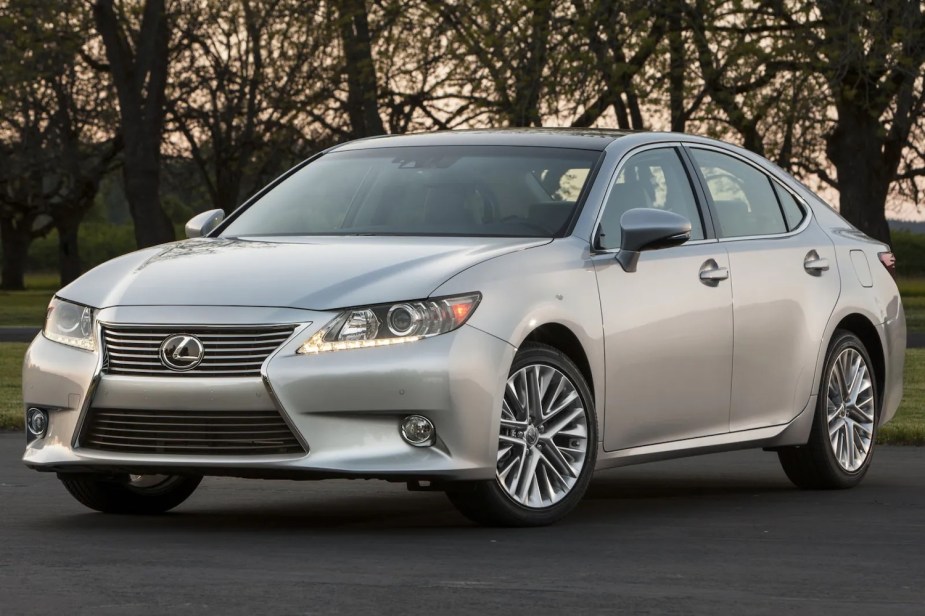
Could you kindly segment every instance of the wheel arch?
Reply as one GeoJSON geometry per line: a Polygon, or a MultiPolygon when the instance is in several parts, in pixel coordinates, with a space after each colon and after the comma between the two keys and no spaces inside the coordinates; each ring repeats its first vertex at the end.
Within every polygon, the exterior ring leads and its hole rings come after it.
{"type": "MultiPolygon", "coordinates": [[[[877,387],[878,405],[882,403],[885,385],[885,356],[882,342],[876,326],[864,315],[857,313],[851,313],[841,319],[833,330],[833,337],[838,330],[849,331],[859,338],[865,347],[873,365],[877,387]]],[[[830,337],[829,344],[832,342],[830,337]]]]}
{"type": "Polygon", "coordinates": [[[598,406],[594,380],[589,359],[581,342],[573,331],[561,323],[551,322],[539,326],[530,331],[522,342],[536,342],[548,345],[557,349],[566,355],[574,362],[585,379],[589,389],[595,398],[595,406],[598,406]]]}

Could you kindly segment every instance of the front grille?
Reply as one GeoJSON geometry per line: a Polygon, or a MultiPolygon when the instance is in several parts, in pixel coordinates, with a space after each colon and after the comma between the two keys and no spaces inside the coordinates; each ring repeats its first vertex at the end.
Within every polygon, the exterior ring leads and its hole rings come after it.
{"type": "Polygon", "coordinates": [[[105,325],[102,329],[105,351],[103,372],[107,374],[124,375],[214,377],[233,376],[259,376],[261,366],[268,356],[292,335],[295,325],[226,327],[178,326],[125,326],[105,325]],[[159,354],[161,344],[168,338],[178,334],[193,336],[200,340],[204,350],[202,362],[193,369],[182,372],[171,370],[162,363],[159,354]]]}
{"type": "Polygon", "coordinates": [[[78,441],[81,447],[115,452],[149,454],[254,456],[259,455],[300,454],[305,452],[280,414],[276,410],[256,411],[131,410],[91,408],[78,441]]]}

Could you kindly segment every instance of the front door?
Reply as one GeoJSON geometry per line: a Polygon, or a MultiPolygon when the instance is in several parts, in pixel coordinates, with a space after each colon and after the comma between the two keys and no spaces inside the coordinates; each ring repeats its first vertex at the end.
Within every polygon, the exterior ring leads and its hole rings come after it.
{"type": "Polygon", "coordinates": [[[715,240],[704,221],[690,181],[690,175],[675,147],[662,147],[635,153],[621,166],[610,189],[600,223],[600,253],[593,258],[599,286],[606,357],[606,398],[604,406],[604,448],[609,451],[728,432],[732,370],[732,296],[728,277],[729,263],[725,248],[715,240]],[[625,272],[613,257],[620,239],[619,220],[623,212],[636,207],[652,207],[674,211],[692,220],[692,239],[682,246],[641,253],[636,272],[625,272]]]}

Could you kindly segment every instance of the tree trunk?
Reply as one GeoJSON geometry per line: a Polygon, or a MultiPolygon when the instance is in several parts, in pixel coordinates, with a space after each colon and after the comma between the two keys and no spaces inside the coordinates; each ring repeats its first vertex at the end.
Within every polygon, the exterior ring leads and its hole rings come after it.
{"type": "Polygon", "coordinates": [[[684,132],[686,128],[686,121],[684,105],[686,67],[684,43],[682,31],[682,13],[684,9],[683,5],[676,5],[673,9],[669,9],[667,15],[668,42],[669,52],[669,92],[670,124],[672,132],[684,132]]]}
{"type": "Polygon", "coordinates": [[[132,153],[126,148],[123,170],[125,192],[134,224],[134,231],[137,247],[142,248],[175,240],[173,225],[161,206],[159,194],[159,156],[155,157],[144,146],[135,146],[132,153]]]}
{"type": "Polygon", "coordinates": [[[32,239],[30,224],[15,225],[11,219],[0,219],[0,242],[2,242],[2,276],[0,280],[0,289],[7,290],[25,290],[24,273],[28,249],[32,239]]]}
{"type": "MultiPolygon", "coordinates": [[[[242,179],[242,171],[236,162],[225,160],[224,164],[216,168],[215,174],[216,180],[214,198],[213,207],[223,209],[227,214],[233,211],[239,204],[242,179]]],[[[242,153],[241,160],[250,160],[250,154],[248,153],[242,153]]]]}
{"type": "Polygon", "coordinates": [[[122,23],[113,6],[113,0],[94,0],[93,9],[95,22],[102,39],[119,103],[120,120],[125,147],[123,170],[126,194],[133,220],[137,246],[141,248],[174,240],[173,225],[162,208],[159,195],[160,152],[164,116],[166,112],[165,101],[169,47],[169,25],[164,0],[145,0],[142,10],[142,19],[137,32],[131,33],[129,25],[122,23]]]}
{"type": "Polygon", "coordinates": [[[886,197],[893,174],[886,166],[883,156],[882,128],[878,120],[864,108],[854,109],[845,105],[837,106],[839,120],[838,125],[827,138],[827,153],[837,172],[840,212],[843,217],[869,236],[889,244],[891,240],[890,232],[885,215],[886,197]]]}
{"type": "Polygon", "coordinates": [[[352,134],[355,138],[380,135],[385,133],[378,107],[378,85],[375,65],[373,61],[367,11],[365,0],[339,0],[336,4],[342,43],[344,52],[348,91],[347,110],[352,130],[352,134]]]}
{"type": "Polygon", "coordinates": [[[78,278],[82,272],[82,267],[79,255],[78,240],[78,230],[80,222],[80,217],[75,218],[61,218],[55,220],[55,227],[58,232],[59,260],[60,285],[63,287],[78,278]]]}
{"type": "Polygon", "coordinates": [[[536,0],[532,5],[532,13],[529,29],[529,50],[527,58],[523,65],[518,68],[519,75],[514,85],[513,108],[509,111],[508,124],[515,127],[530,126],[542,126],[540,110],[540,96],[543,83],[543,75],[548,61],[549,51],[549,43],[552,15],[552,3],[548,0],[536,0]]]}

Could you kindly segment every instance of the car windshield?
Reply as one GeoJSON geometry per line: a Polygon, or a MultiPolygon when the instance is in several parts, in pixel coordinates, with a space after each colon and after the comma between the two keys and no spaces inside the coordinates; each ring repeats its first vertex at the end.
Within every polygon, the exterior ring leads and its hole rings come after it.
{"type": "Polygon", "coordinates": [[[600,152],[565,148],[484,146],[417,146],[335,152],[327,154],[291,174],[231,221],[221,233],[223,237],[263,235],[420,235],[557,237],[565,231],[600,152]]]}

